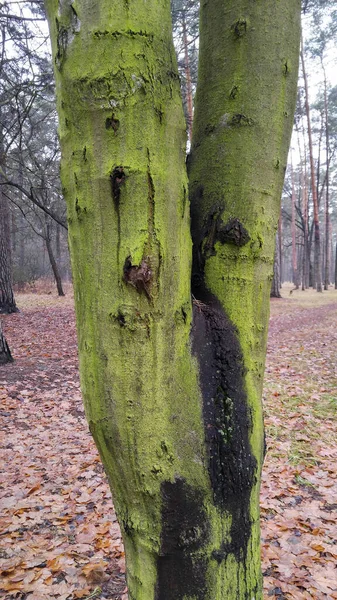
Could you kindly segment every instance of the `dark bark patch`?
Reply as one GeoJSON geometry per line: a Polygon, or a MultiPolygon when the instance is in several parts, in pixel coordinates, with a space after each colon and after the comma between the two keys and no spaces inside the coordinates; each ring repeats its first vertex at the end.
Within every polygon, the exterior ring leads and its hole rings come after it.
{"type": "Polygon", "coordinates": [[[121,327],[125,327],[126,325],[126,319],[124,314],[119,310],[117,314],[116,319],[119,324],[121,327]]]}
{"type": "Polygon", "coordinates": [[[140,265],[132,265],[131,258],[132,257],[128,257],[125,262],[123,271],[124,273],[124,281],[129,284],[136,288],[139,293],[144,292],[150,300],[150,287],[152,279],[152,270],[146,259],[143,259],[140,265]]]}
{"type": "Polygon", "coordinates": [[[246,34],[247,30],[247,23],[245,19],[238,19],[232,26],[231,28],[236,38],[240,38],[244,36],[246,34]]]}
{"type": "Polygon", "coordinates": [[[192,348],[199,361],[200,383],[203,399],[203,413],[206,443],[208,452],[210,478],[213,491],[214,503],[221,509],[233,515],[230,533],[230,541],[222,546],[214,555],[213,559],[221,561],[231,552],[239,562],[245,559],[251,530],[251,523],[249,510],[251,490],[256,480],[256,460],[251,450],[249,439],[251,421],[244,384],[244,376],[245,372],[242,354],[235,327],[226,316],[220,303],[203,285],[192,291],[199,296],[193,306],[192,348]]]}
{"type": "Polygon", "coordinates": [[[227,243],[231,243],[240,247],[248,243],[250,239],[248,232],[237,218],[231,218],[227,224],[219,228],[217,237],[219,241],[223,244],[227,243]]]}
{"type": "Polygon", "coordinates": [[[239,90],[239,86],[237,85],[233,85],[233,87],[231,89],[229,96],[230,99],[235,99],[237,97],[239,90]]]}
{"type": "Polygon", "coordinates": [[[239,114],[234,114],[229,121],[228,125],[241,127],[250,126],[254,125],[254,120],[251,118],[241,113],[237,113],[239,114]]]}
{"type": "MultiPolygon", "coordinates": [[[[223,244],[229,243],[241,247],[247,244],[251,238],[247,230],[237,218],[232,218],[225,225],[221,218],[224,208],[224,204],[220,202],[213,205],[209,211],[204,221],[204,224],[198,236],[194,235],[193,256],[193,266],[192,283],[199,279],[203,283],[205,263],[208,257],[216,255],[215,245],[218,240],[223,244]]],[[[202,199],[202,189],[200,191],[200,199],[202,199]]],[[[192,223],[193,221],[193,213],[192,215],[192,223]]]]}
{"type": "Polygon", "coordinates": [[[78,219],[81,220],[83,216],[84,217],[87,212],[87,211],[86,207],[82,207],[80,204],[79,200],[76,196],[75,201],[75,209],[78,219]]]}
{"type": "Polygon", "coordinates": [[[210,527],[208,519],[203,503],[203,492],[199,489],[188,485],[183,478],[178,478],[173,482],[165,481],[161,484],[162,504],[162,525],[160,554],[158,558],[158,575],[155,600],[182,600],[187,597],[192,597],[196,600],[204,600],[208,597],[206,581],[207,562],[203,555],[202,550],[209,542],[210,532],[210,527]]]}
{"type": "Polygon", "coordinates": [[[105,128],[108,129],[112,129],[116,134],[117,132],[120,124],[119,120],[114,118],[114,115],[111,115],[113,116],[107,118],[105,124],[105,128]]]}
{"type": "Polygon", "coordinates": [[[123,166],[115,167],[110,175],[112,194],[115,205],[117,211],[119,207],[121,188],[121,186],[124,184],[126,177],[123,166]]]}

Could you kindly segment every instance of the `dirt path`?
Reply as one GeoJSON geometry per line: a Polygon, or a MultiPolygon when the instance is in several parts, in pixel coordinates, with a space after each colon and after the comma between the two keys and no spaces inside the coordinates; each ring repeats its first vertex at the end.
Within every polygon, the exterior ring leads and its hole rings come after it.
{"type": "MultiPolygon", "coordinates": [[[[9,600],[71,600],[78,598],[125,599],[124,558],[120,534],[101,464],[86,425],[79,390],[74,319],[71,299],[58,300],[49,296],[27,296],[18,297],[22,313],[4,318],[5,331],[15,359],[15,364],[0,368],[1,475],[0,502],[1,549],[0,554],[0,597],[9,600]]],[[[337,447],[336,426],[337,302],[332,294],[330,303],[325,296],[323,306],[314,306],[317,296],[304,305],[294,299],[273,302],[265,391],[265,403],[268,451],[266,459],[261,501],[265,598],[337,599],[337,528],[336,524],[337,494],[336,469],[337,447]]]]}

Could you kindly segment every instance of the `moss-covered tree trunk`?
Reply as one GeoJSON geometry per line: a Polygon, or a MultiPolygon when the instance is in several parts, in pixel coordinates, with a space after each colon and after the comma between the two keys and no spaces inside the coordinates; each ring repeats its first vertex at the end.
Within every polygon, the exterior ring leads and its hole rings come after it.
{"type": "Polygon", "coordinates": [[[200,26],[200,56],[191,155],[189,159],[189,179],[194,250],[192,288],[193,296],[202,303],[203,327],[211,338],[213,370],[203,367],[205,352],[199,345],[201,381],[206,414],[211,409],[216,423],[226,423],[225,427],[209,428],[206,436],[210,460],[213,491],[224,533],[223,552],[218,554],[219,569],[223,577],[219,579],[220,598],[258,598],[259,481],[264,452],[261,401],[269,310],[269,298],[273,267],[275,236],[280,208],[280,200],[292,127],[297,81],[300,34],[300,0],[283,0],[278,2],[237,0],[201,1],[200,26]],[[203,383],[211,374],[209,385],[203,383]]]}
{"type": "MultiPolygon", "coordinates": [[[[95,3],[46,0],[55,64],[62,153],[62,179],[67,202],[79,342],[81,381],[88,421],[108,474],[126,549],[129,600],[229,600],[261,598],[258,493],[263,450],[263,433],[260,403],[274,235],[289,132],[284,133],[284,120],[292,121],[293,99],[287,95],[295,91],[298,7],[283,12],[266,1],[257,3],[263,18],[261,23],[243,2],[239,18],[259,34],[255,46],[266,32],[265,51],[256,50],[258,59],[272,51],[275,39],[279,40],[274,59],[280,69],[273,67],[274,93],[280,92],[274,113],[261,112],[261,119],[273,116],[273,123],[261,128],[259,140],[268,151],[273,168],[266,167],[262,184],[257,173],[266,166],[256,149],[257,140],[245,136],[255,167],[253,181],[249,165],[244,199],[252,212],[222,206],[227,162],[238,150],[224,147],[230,139],[208,146],[208,115],[204,127],[199,117],[192,160],[192,196],[202,199],[194,209],[193,225],[195,248],[193,324],[191,294],[192,249],[185,158],[185,132],[171,31],[169,0],[100,0],[95,3]],[[209,153],[204,172],[197,143],[209,153]],[[228,304],[223,300],[225,288],[229,293],[228,304]],[[212,185],[216,196],[207,196],[212,185]]],[[[227,52],[225,40],[231,35],[240,44],[231,13],[220,6],[222,66],[227,52]]],[[[239,108],[232,115],[234,131],[254,133],[258,127],[249,104],[247,122],[242,101],[242,127],[234,127],[239,108]]],[[[265,87],[271,86],[268,57],[266,74],[262,66],[255,101],[260,106],[265,87]]],[[[226,77],[219,85],[219,98],[227,88],[226,77]]],[[[220,116],[215,100],[215,133],[220,116]]],[[[272,105],[270,88],[264,104],[272,105]]],[[[212,78],[218,64],[212,61],[212,78]]],[[[243,175],[246,156],[243,152],[243,175]]]]}

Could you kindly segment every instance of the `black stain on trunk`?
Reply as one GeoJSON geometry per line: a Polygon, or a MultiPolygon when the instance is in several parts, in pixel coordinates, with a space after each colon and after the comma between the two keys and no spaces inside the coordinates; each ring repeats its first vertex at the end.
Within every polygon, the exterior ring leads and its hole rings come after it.
{"type": "Polygon", "coordinates": [[[184,479],[180,478],[173,482],[165,481],[161,484],[162,504],[162,527],[160,555],[158,559],[158,577],[156,589],[155,600],[182,600],[186,597],[192,597],[196,600],[204,600],[208,599],[206,580],[207,562],[202,554],[202,550],[209,542],[209,523],[203,503],[203,496],[202,491],[187,484],[184,479]]]}
{"type": "Polygon", "coordinates": [[[257,463],[250,446],[251,417],[247,402],[244,378],[245,370],[242,353],[236,328],[227,316],[219,300],[207,288],[205,284],[204,270],[207,258],[215,253],[214,244],[216,240],[241,246],[249,240],[248,233],[237,219],[231,219],[226,225],[222,225],[221,216],[224,207],[219,204],[209,212],[199,236],[194,232],[193,268],[192,273],[193,313],[192,348],[199,361],[200,384],[203,400],[203,413],[209,472],[215,505],[232,515],[230,534],[230,541],[213,553],[213,558],[219,562],[225,559],[228,554],[233,554],[238,562],[246,559],[248,541],[251,535],[250,502],[251,491],[256,481],[257,463]]]}
{"type": "Polygon", "coordinates": [[[105,120],[105,128],[107,129],[111,129],[115,132],[113,133],[117,133],[120,124],[119,120],[114,117],[114,115],[113,115],[105,120]]]}

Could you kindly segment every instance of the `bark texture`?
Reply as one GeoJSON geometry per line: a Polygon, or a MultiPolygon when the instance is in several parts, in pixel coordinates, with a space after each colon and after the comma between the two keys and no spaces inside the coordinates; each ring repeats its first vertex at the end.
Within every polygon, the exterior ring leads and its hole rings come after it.
{"type": "MultiPolygon", "coordinates": [[[[288,101],[288,93],[295,90],[297,33],[299,4],[284,13],[263,0],[256,16],[249,3],[242,3],[240,13],[260,31],[271,28],[264,51],[257,49],[261,39],[252,37],[257,61],[267,56],[276,34],[280,40],[270,81],[260,74],[259,96],[268,85],[270,90],[262,104],[271,105],[271,89],[280,93],[274,123],[262,124],[259,140],[264,147],[255,169],[260,172],[272,157],[271,175],[266,178],[266,190],[258,178],[246,185],[244,199],[250,204],[251,219],[232,207],[223,221],[222,190],[228,157],[237,154],[230,144],[237,139],[219,140],[218,155],[214,155],[216,143],[209,148],[211,163],[199,167],[194,155],[194,196],[208,198],[193,210],[195,257],[193,311],[191,297],[192,248],[185,157],[185,130],[171,29],[169,0],[128,1],[102,0],[96,3],[46,0],[55,65],[62,154],[62,179],[67,203],[78,329],[81,380],[87,417],[110,482],[126,549],[129,600],[215,600],[262,599],[261,586],[258,519],[258,485],[263,453],[263,434],[260,398],[264,360],[268,291],[279,199],[289,134],[284,132],[284,120],[292,122],[294,98],[288,101]],[[242,257],[249,248],[242,266],[242,280],[234,269],[233,278],[242,283],[233,290],[229,284],[229,306],[223,302],[223,288],[232,254],[242,257]],[[240,303],[248,325],[240,329],[233,305],[240,303]],[[263,241],[255,219],[267,229],[267,242],[263,241]],[[213,201],[207,195],[212,181],[216,188],[213,201]],[[214,271],[209,268],[220,255],[221,259],[214,271]],[[270,140],[270,128],[277,140],[270,140]],[[212,284],[218,274],[219,286],[212,284]],[[287,120],[280,115],[289,110],[287,120]]],[[[241,41],[233,28],[233,16],[220,5],[222,62],[227,54],[227,37],[241,41]]],[[[227,130],[256,131],[240,119],[237,109],[227,130]]],[[[218,97],[211,101],[213,110],[228,85],[228,78],[218,84],[218,97]]],[[[204,144],[204,126],[199,123],[195,144],[204,144]]],[[[243,135],[241,151],[247,142],[256,160],[256,144],[243,135]]],[[[246,66],[242,71],[242,90],[252,84],[244,82],[246,66]]],[[[218,62],[212,58],[212,78],[218,62]]],[[[214,40],[208,40],[213,58],[214,40]]]]}

